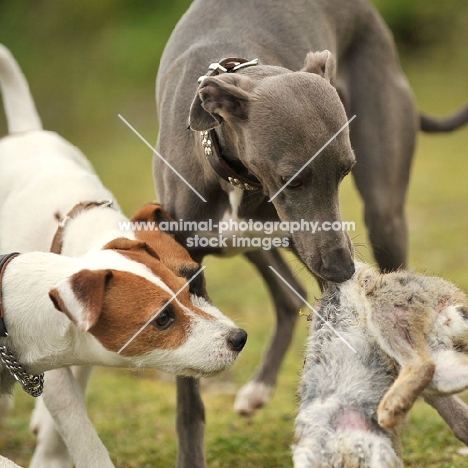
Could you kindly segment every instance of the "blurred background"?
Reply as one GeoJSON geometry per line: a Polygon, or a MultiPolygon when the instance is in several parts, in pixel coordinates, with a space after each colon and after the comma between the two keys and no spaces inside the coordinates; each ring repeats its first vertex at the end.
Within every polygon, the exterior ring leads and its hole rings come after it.
{"type": "MultiPolygon", "coordinates": [[[[160,56],[173,27],[189,5],[190,0],[35,0],[0,0],[0,41],[10,48],[25,73],[45,128],[56,131],[82,149],[89,158],[106,186],[112,190],[127,215],[131,215],[141,204],[155,198],[151,167],[152,153],[117,117],[120,113],[152,144],[156,143],[157,131],[154,86],[160,56]]],[[[293,347],[289,352],[272,402],[251,419],[240,418],[231,410],[235,392],[254,372],[269,335],[273,321],[272,308],[261,281],[250,266],[241,258],[222,260],[211,258],[206,261],[209,292],[219,307],[249,331],[249,341],[245,351],[232,370],[202,384],[207,410],[206,454],[210,467],[277,468],[291,465],[290,449],[296,406],[296,392],[307,332],[307,321],[300,319],[293,347]]],[[[410,268],[446,277],[468,291],[468,250],[466,246],[468,231],[468,129],[463,129],[451,135],[421,135],[414,164],[407,205],[410,231],[410,268]]],[[[468,2],[463,0],[373,0],[394,34],[404,69],[412,86],[417,104],[426,113],[442,115],[452,112],[468,101],[468,2]]],[[[174,423],[175,395],[172,378],[156,372],[134,372],[98,369],[92,382],[89,397],[90,414],[117,467],[174,467],[176,448],[174,423]]],[[[404,437],[406,465],[410,467],[468,467],[468,460],[457,453],[460,445],[436,415],[423,404],[418,404],[412,412],[404,437]]],[[[0,428],[0,453],[26,466],[34,448],[34,438],[28,432],[29,413],[34,402],[17,389],[17,407],[0,428]]],[[[352,235],[359,258],[372,262],[362,219],[362,206],[351,177],[346,177],[342,187],[343,219],[355,221],[357,229],[352,235]]],[[[307,283],[311,299],[319,294],[315,284],[296,259],[289,255],[292,269],[307,283]]],[[[6,133],[5,118],[0,111],[0,136],[6,133]]]]}

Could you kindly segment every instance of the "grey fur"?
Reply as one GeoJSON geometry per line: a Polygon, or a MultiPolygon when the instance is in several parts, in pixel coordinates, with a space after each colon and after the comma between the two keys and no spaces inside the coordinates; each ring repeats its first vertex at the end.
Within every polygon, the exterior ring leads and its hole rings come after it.
{"type": "Polygon", "coordinates": [[[339,285],[331,285],[321,299],[319,313],[358,353],[353,352],[332,330],[315,316],[311,324],[300,388],[300,407],[296,421],[296,440],[293,457],[295,468],[402,468],[400,432],[401,425],[417,397],[424,394],[429,398],[442,398],[468,388],[468,298],[452,284],[439,278],[422,276],[403,271],[382,275],[369,266],[360,265],[353,279],[339,285]]]}
{"type": "MultiPolygon", "coordinates": [[[[158,158],[154,158],[154,173],[159,200],[174,218],[190,221],[219,220],[231,209],[230,198],[234,188],[216,175],[203,154],[198,129],[216,128],[223,154],[231,160],[239,160],[263,183],[263,189],[244,194],[237,213],[240,218],[260,220],[300,220],[329,221],[340,220],[338,189],[341,179],[353,165],[355,151],[357,162],[352,174],[365,203],[365,220],[376,259],[382,269],[393,270],[406,264],[408,238],[404,207],[416,135],[421,126],[421,119],[414,105],[410,88],[400,66],[391,33],[373,7],[364,0],[276,0],[262,1],[242,0],[194,0],[169,39],[159,66],[156,94],[160,124],[157,149],[209,203],[204,203],[158,158]],[[281,177],[293,175],[353,114],[357,117],[322,154],[313,161],[302,175],[302,187],[285,189],[271,204],[268,200],[282,185],[281,177]],[[241,69],[236,74],[207,78],[198,86],[197,78],[206,74],[208,65],[225,57],[259,58],[260,66],[241,69]],[[185,127],[189,116],[192,130],[185,127]]],[[[260,250],[245,254],[263,276],[274,300],[277,324],[263,363],[256,375],[238,394],[235,407],[241,413],[251,413],[266,402],[276,382],[279,367],[290,342],[300,302],[267,267],[272,264],[300,294],[305,292],[277,252],[260,250]]],[[[322,280],[344,281],[353,275],[353,249],[349,236],[345,232],[323,231],[318,233],[300,232],[293,234],[294,248],[306,266],[322,280]]],[[[178,401],[179,467],[199,468],[205,465],[203,453],[203,409],[196,383],[185,381],[177,385],[181,395],[178,401]]],[[[466,122],[468,115],[462,112],[459,118],[437,121],[426,116],[422,119],[423,129],[450,130],[466,122]]],[[[209,253],[224,254],[220,249],[192,250],[193,257],[200,262],[209,253]]]]}

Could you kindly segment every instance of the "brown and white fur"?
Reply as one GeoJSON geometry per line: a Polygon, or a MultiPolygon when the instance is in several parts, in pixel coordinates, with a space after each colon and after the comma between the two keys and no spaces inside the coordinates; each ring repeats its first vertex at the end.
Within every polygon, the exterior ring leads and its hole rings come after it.
{"type": "MultiPolygon", "coordinates": [[[[55,429],[55,423],[48,413],[44,405],[40,403],[36,405],[31,422],[31,430],[38,435],[38,442],[34,456],[33,466],[56,466],[61,468],[71,466],[71,460],[66,446],[55,429]]],[[[189,280],[199,271],[200,265],[192,259],[185,248],[171,235],[159,229],[149,230],[142,229],[135,232],[139,240],[144,241],[156,252],[162,263],[177,276],[189,280]]],[[[174,221],[159,203],[148,203],[139,209],[130,220],[132,221],[157,226],[164,221],[174,221]]],[[[204,276],[201,272],[190,283],[188,287],[192,302],[205,309],[209,307],[210,301],[207,294],[204,276]]],[[[73,367],[73,374],[80,387],[81,393],[85,393],[92,370],[92,366],[73,367]]],[[[139,261],[146,261],[141,257],[139,261]]]]}
{"type": "MultiPolygon", "coordinates": [[[[96,252],[115,239],[127,237],[130,247],[121,251],[119,256],[128,255],[138,244],[132,231],[122,231],[119,223],[129,221],[120,211],[114,197],[102,184],[84,155],[75,147],[55,133],[44,131],[25,79],[18,65],[8,50],[0,45],[0,79],[10,134],[0,141],[0,252],[18,251],[22,252],[39,251],[49,251],[57,226],[57,213],[64,217],[77,203],[85,201],[113,200],[113,207],[100,206],[81,212],[67,223],[63,233],[62,254],[72,257],[80,257],[91,252],[96,252]]],[[[39,409],[31,424],[37,431],[41,425],[44,432],[39,433],[39,443],[31,466],[61,466],[71,463],[64,447],[56,438],[52,421],[39,409]],[[60,445],[62,450],[55,451],[60,445]]],[[[206,315],[217,320],[224,316],[208,301],[203,289],[199,294],[191,294],[192,307],[201,307],[206,315]]],[[[90,374],[90,367],[75,370],[78,380],[72,384],[81,397],[90,374]]],[[[133,259],[148,264],[154,260],[151,255],[141,249],[140,254],[133,259]]],[[[180,287],[182,279],[165,267],[163,275],[169,275],[173,284],[180,287]]],[[[197,272],[191,259],[191,267],[186,272],[197,272]]],[[[196,279],[203,282],[202,274],[196,279]]],[[[181,262],[190,263],[185,257],[181,262]]],[[[165,254],[166,262],[171,255],[165,254]]],[[[159,269],[164,265],[158,261],[159,269]]],[[[52,376],[48,376],[46,380],[51,381],[52,376]]],[[[158,248],[160,254],[164,249],[158,248]]],[[[180,362],[181,369],[185,363],[180,362]]],[[[59,377],[55,385],[59,385],[59,377]]]]}
{"type": "MultiPolygon", "coordinates": [[[[319,313],[328,323],[314,317],[311,325],[300,389],[300,407],[296,420],[296,444],[294,448],[294,467],[299,468],[402,468],[400,426],[419,395],[431,401],[439,399],[442,407],[446,397],[468,388],[468,297],[452,284],[440,278],[423,276],[404,271],[382,274],[370,266],[359,264],[353,278],[341,284],[333,284],[325,292],[320,302],[319,313]],[[342,338],[354,348],[355,353],[349,348],[342,338]]],[[[466,414],[455,414],[451,416],[463,423],[466,414]]]]}
{"type": "MultiPolygon", "coordinates": [[[[113,467],[112,462],[88,419],[81,392],[76,392],[76,383],[66,365],[93,365],[158,368],[182,376],[213,375],[223,370],[234,362],[245,341],[245,333],[213,307],[209,313],[193,305],[188,288],[184,288],[185,280],[177,277],[163,265],[157,256],[144,242],[125,239],[117,239],[101,250],[76,258],[40,252],[25,253],[10,261],[3,276],[2,289],[5,322],[9,335],[3,342],[29,373],[37,373],[58,369],[45,375],[44,400],[69,450],[76,467],[113,467]],[[150,324],[119,353],[120,349],[150,320],[150,324]],[[182,288],[180,294],[167,305],[165,304],[182,288]]],[[[0,389],[2,394],[10,392],[14,381],[2,366],[0,374],[0,389]]]]}

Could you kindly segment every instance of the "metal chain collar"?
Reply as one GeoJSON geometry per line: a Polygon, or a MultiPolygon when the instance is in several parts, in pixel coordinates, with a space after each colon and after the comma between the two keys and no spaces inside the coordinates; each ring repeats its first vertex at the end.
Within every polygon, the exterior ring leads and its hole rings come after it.
{"type": "Polygon", "coordinates": [[[39,397],[43,391],[44,377],[43,373],[37,375],[35,374],[28,374],[16,359],[12,353],[7,350],[6,346],[0,344],[0,358],[3,363],[12,376],[20,383],[25,392],[34,397],[39,397]]]}

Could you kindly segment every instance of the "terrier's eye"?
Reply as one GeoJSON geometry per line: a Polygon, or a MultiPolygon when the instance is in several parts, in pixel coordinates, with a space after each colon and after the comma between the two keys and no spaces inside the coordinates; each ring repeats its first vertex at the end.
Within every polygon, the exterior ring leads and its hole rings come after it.
{"type": "Polygon", "coordinates": [[[175,312],[172,304],[168,304],[158,315],[153,321],[154,326],[158,329],[162,331],[170,327],[175,320],[175,312]]]}

